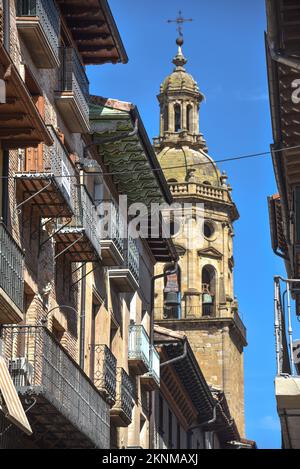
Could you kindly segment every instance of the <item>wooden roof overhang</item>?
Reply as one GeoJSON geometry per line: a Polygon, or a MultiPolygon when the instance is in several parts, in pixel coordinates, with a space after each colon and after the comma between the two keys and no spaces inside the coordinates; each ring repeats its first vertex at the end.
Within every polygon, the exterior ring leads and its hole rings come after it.
{"type": "MultiPolygon", "coordinates": [[[[196,424],[203,425],[203,429],[207,431],[216,431],[222,445],[226,445],[230,441],[239,441],[239,433],[235,423],[231,416],[224,392],[212,390],[207,383],[204,377],[193,352],[187,341],[187,354],[183,359],[173,363],[171,367],[166,366],[162,368],[161,379],[161,386],[168,386],[172,383],[166,370],[172,368],[174,374],[185,390],[197,412],[197,419],[196,424]],[[214,408],[216,408],[216,417],[213,422],[214,408]]],[[[161,347],[162,361],[170,360],[183,355],[184,349],[184,340],[185,336],[177,337],[178,333],[159,326],[155,324],[154,331],[154,344],[161,347]]],[[[174,385],[170,389],[170,393],[174,394],[174,385]]],[[[180,406],[180,402],[174,401],[180,406]]]]}
{"type": "Polygon", "coordinates": [[[158,213],[159,216],[149,217],[148,224],[148,235],[147,242],[152,254],[157,262],[170,263],[178,261],[179,257],[176,248],[172,239],[167,232],[165,222],[161,213],[158,213]]]}
{"type": "Polygon", "coordinates": [[[288,255],[288,248],[287,243],[285,238],[283,222],[282,214],[282,210],[279,193],[268,198],[270,225],[271,235],[272,247],[275,254],[286,259],[288,255]]]}
{"type": "Polygon", "coordinates": [[[211,388],[211,391],[217,405],[217,412],[216,421],[209,427],[202,429],[209,431],[214,430],[217,434],[222,447],[227,447],[228,444],[234,441],[240,441],[240,435],[236,425],[235,421],[232,417],[224,391],[220,390],[215,390],[211,388]]]}
{"type": "Polygon", "coordinates": [[[300,78],[300,3],[296,0],[267,0],[268,30],[266,36],[266,46],[271,112],[274,141],[274,150],[282,150],[277,157],[273,154],[277,178],[282,176],[288,193],[289,186],[300,182],[300,148],[288,150],[287,147],[300,146],[300,103],[293,102],[292,94],[299,85],[293,83],[300,78]]]}
{"type": "Polygon", "coordinates": [[[56,0],[59,6],[63,17],[70,31],[80,53],[85,65],[111,63],[128,63],[128,58],[112,13],[108,4],[107,0],[56,0]]]}
{"type": "MultiPolygon", "coordinates": [[[[300,3],[296,0],[267,0],[267,13],[268,27],[266,35],[266,49],[270,102],[274,143],[271,147],[274,170],[279,193],[282,212],[282,221],[290,258],[289,265],[293,267],[295,262],[290,230],[290,214],[293,208],[293,190],[295,186],[300,184],[300,104],[292,96],[299,86],[300,70],[300,3]]],[[[298,91],[295,96],[299,96],[298,91]]]]}
{"type": "MultiPolygon", "coordinates": [[[[176,362],[172,365],[174,368],[178,377],[189,395],[193,404],[197,411],[197,423],[201,424],[211,420],[213,416],[214,400],[212,396],[207,383],[201,371],[189,344],[187,344],[188,352],[185,358],[176,362]]],[[[163,345],[166,352],[167,361],[183,354],[184,350],[184,346],[182,342],[178,342],[176,343],[163,345]]]]}
{"type": "Polygon", "coordinates": [[[39,143],[44,143],[49,146],[53,144],[53,140],[25,84],[17,70],[5,48],[0,43],[0,79],[5,82],[5,103],[0,104],[0,139],[2,148],[10,149],[17,148],[36,147],[39,143]]]}

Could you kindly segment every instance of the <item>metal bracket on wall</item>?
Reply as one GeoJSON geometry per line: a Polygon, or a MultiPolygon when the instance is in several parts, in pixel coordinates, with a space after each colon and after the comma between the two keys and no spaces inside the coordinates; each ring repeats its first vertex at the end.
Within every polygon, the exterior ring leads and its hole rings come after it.
{"type": "MultiPolygon", "coordinates": [[[[0,433],[0,437],[4,437],[2,436],[7,433],[13,426],[14,428],[14,424],[10,424],[0,433]]],[[[25,411],[26,414],[33,408],[37,401],[34,397],[33,399],[33,402],[31,404],[25,411]]],[[[0,403],[1,403],[1,399],[0,398],[0,403]]],[[[0,409],[1,407],[1,405],[0,404],[0,409]]]]}
{"type": "MultiPolygon", "coordinates": [[[[59,257],[69,251],[71,247],[72,247],[80,241],[84,236],[84,234],[81,234],[80,238],[79,238],[72,243],[66,248],[54,257],[54,260],[58,259],[59,257]]],[[[60,231],[71,222],[68,222],[68,223],[60,228],[55,234],[56,234],[60,231]]]]}
{"type": "MultiPolygon", "coordinates": [[[[93,272],[100,268],[100,263],[96,263],[98,264],[94,267],[88,272],[84,275],[78,280],[71,285],[71,289],[72,288],[93,272]]],[[[84,263],[87,264],[87,263],[88,262],[84,263]]]]}
{"type": "MultiPolygon", "coordinates": [[[[58,233],[64,228],[70,224],[72,220],[72,218],[70,218],[68,222],[57,230],[55,231],[42,242],[39,243],[39,253],[43,246],[58,233]]],[[[63,208],[60,213],[56,216],[46,220],[46,222],[40,224],[39,227],[39,233],[41,232],[42,228],[52,221],[57,218],[60,218],[60,216],[63,212],[63,208]]]]}
{"type": "Polygon", "coordinates": [[[35,193],[31,196],[24,200],[24,201],[17,205],[16,210],[17,214],[19,215],[21,212],[20,208],[28,202],[33,199],[47,189],[52,183],[51,179],[48,184],[44,187],[35,193]]]}

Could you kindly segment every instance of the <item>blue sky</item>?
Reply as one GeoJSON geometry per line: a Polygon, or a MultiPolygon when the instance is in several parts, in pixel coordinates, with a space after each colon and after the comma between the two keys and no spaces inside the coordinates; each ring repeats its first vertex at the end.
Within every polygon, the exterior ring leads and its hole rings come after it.
{"type": "MultiPolygon", "coordinates": [[[[138,106],[150,138],[158,135],[159,111],[156,98],[161,81],[173,70],[172,59],[176,53],[176,26],[167,24],[166,20],[175,18],[181,8],[185,17],[193,17],[194,21],[185,26],[185,44],[183,50],[188,59],[187,70],[195,77],[207,101],[201,106],[200,127],[207,141],[210,154],[215,160],[234,156],[267,151],[272,141],[265,60],[264,33],[266,26],[264,0],[243,1],[237,0],[184,0],[108,0],[115,18],[129,57],[128,65],[109,65],[88,68],[92,93],[133,102],[138,106]]],[[[233,196],[242,217],[235,225],[235,289],[239,300],[241,313],[248,330],[248,347],[245,352],[245,392],[247,437],[256,440],[260,448],[279,448],[281,442],[274,393],[275,358],[273,324],[273,275],[284,272],[282,262],[272,254],[270,243],[267,202],[267,196],[276,192],[271,160],[269,156],[244,161],[223,163],[220,168],[227,171],[233,190],[233,196]]]]}

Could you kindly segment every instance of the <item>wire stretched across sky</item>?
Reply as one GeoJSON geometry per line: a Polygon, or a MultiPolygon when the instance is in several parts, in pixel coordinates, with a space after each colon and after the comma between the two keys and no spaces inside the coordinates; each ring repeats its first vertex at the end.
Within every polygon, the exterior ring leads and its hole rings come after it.
{"type": "MultiPolygon", "coordinates": [[[[204,165],[211,164],[223,163],[242,160],[268,156],[273,153],[277,153],[289,150],[300,149],[300,145],[295,145],[297,146],[286,147],[279,149],[275,149],[263,152],[236,156],[217,160],[211,160],[203,162],[195,163],[188,165],[181,165],[169,167],[159,168],[142,168],[134,170],[127,171],[97,172],[85,173],[85,176],[93,176],[97,175],[106,176],[112,176],[122,174],[122,175],[127,174],[142,173],[153,172],[151,173],[159,172],[163,172],[166,170],[185,168],[189,167],[193,168],[204,165]]],[[[66,178],[76,178],[77,175],[62,175],[55,175],[56,178],[60,177],[65,179],[66,178]]],[[[7,179],[14,178],[14,176],[0,176],[0,179],[7,179]]],[[[209,155],[205,155],[209,157],[209,155]]],[[[31,173],[34,174],[34,172],[31,173]]]]}

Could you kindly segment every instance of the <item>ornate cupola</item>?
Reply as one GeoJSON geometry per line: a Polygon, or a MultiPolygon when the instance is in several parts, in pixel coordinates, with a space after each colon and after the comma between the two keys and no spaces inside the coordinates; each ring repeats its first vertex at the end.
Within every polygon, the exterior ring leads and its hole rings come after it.
{"type": "Polygon", "coordinates": [[[160,163],[165,173],[167,180],[171,182],[189,182],[191,178],[197,183],[208,183],[215,186],[221,186],[220,174],[214,162],[208,155],[206,142],[199,128],[199,114],[200,104],[204,101],[204,96],[200,91],[196,81],[185,69],[187,62],[182,50],[183,42],[183,37],[179,36],[176,41],[179,50],[173,60],[175,67],[172,73],[166,77],[161,86],[158,98],[160,106],[160,136],[154,139],[154,146],[160,163]]]}
{"type": "Polygon", "coordinates": [[[182,52],[183,38],[179,37],[176,42],[179,50],[173,60],[175,67],[173,71],[163,82],[160,88],[160,93],[158,96],[160,107],[160,137],[155,140],[155,146],[161,149],[167,145],[175,145],[184,141],[192,147],[196,149],[206,149],[206,144],[199,130],[199,108],[201,103],[204,99],[204,95],[200,91],[196,82],[190,74],[186,72],[185,66],[187,61],[182,52]]]}

